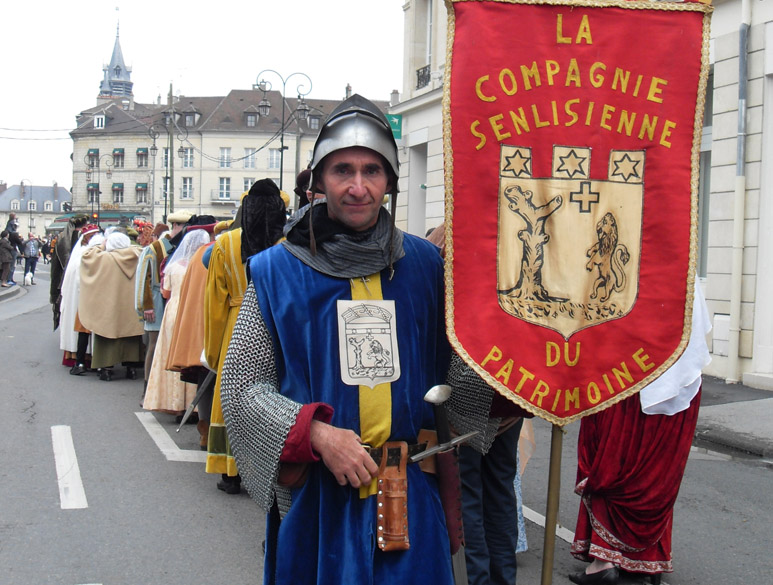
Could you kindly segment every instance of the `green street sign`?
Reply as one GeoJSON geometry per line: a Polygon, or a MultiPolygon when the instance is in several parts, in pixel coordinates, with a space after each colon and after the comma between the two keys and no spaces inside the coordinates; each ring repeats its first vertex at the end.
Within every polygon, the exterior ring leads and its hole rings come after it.
{"type": "Polygon", "coordinates": [[[393,135],[396,140],[401,139],[402,135],[402,115],[387,114],[387,118],[389,122],[393,135]]]}

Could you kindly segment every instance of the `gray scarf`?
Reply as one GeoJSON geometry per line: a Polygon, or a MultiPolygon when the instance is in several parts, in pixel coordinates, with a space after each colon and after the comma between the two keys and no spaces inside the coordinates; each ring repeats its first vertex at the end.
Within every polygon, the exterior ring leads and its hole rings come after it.
{"type": "MultiPolygon", "coordinates": [[[[381,207],[376,225],[370,230],[361,234],[338,233],[321,242],[317,241],[317,254],[312,256],[309,247],[290,242],[290,237],[282,243],[289,252],[311,268],[329,276],[340,278],[355,278],[380,272],[404,256],[403,241],[403,232],[395,227],[391,242],[392,254],[390,263],[390,233],[392,229],[391,215],[381,207]]],[[[297,226],[302,227],[309,220],[304,216],[311,210],[310,206],[293,216],[285,229],[286,235],[297,226]]],[[[314,204],[314,209],[323,204],[314,204]]]]}

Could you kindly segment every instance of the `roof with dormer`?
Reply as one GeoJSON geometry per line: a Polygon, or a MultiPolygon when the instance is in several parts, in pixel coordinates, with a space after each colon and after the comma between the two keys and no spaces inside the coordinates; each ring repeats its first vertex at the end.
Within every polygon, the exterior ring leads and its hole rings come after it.
{"type": "MultiPolygon", "coordinates": [[[[279,133],[282,126],[282,97],[279,91],[268,91],[265,96],[271,105],[268,116],[259,116],[258,109],[264,93],[258,89],[246,90],[231,90],[227,96],[177,97],[172,106],[177,126],[190,133],[249,133],[254,134],[279,133]],[[254,125],[249,125],[247,116],[254,116],[254,125]]],[[[76,117],[77,127],[70,134],[74,139],[95,136],[113,135],[117,133],[134,134],[147,134],[152,124],[162,124],[169,109],[168,104],[146,104],[136,103],[125,98],[116,98],[83,111],[76,117]],[[98,116],[104,116],[104,127],[95,127],[94,119],[98,116]]],[[[285,134],[294,134],[299,130],[304,134],[316,134],[308,121],[299,121],[294,114],[299,102],[298,98],[285,98],[285,134]]],[[[318,117],[320,127],[326,117],[341,101],[335,100],[305,99],[310,109],[309,117],[318,117]]],[[[374,101],[376,105],[386,113],[388,101],[374,101]]]]}
{"type": "Polygon", "coordinates": [[[69,190],[58,185],[46,186],[27,185],[25,184],[22,189],[22,185],[12,185],[0,194],[0,212],[8,212],[13,211],[17,213],[23,213],[27,211],[27,202],[31,200],[36,202],[36,213],[45,211],[44,203],[48,201],[53,203],[53,212],[57,213],[61,213],[61,202],[72,202],[72,196],[69,190]],[[18,210],[11,210],[11,202],[15,200],[20,202],[18,210]]]}

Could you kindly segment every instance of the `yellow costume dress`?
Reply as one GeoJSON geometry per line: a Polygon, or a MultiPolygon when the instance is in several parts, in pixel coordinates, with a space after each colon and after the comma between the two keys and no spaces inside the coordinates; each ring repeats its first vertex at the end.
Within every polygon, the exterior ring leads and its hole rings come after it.
{"type": "Polygon", "coordinates": [[[162,288],[171,294],[164,311],[145,396],[142,407],[147,410],[159,411],[174,414],[181,414],[192,401],[196,393],[196,385],[182,382],[179,373],[166,370],[166,363],[175,323],[186,266],[175,264],[169,267],[164,275],[162,288]]]}
{"type": "Polygon", "coordinates": [[[210,423],[206,472],[236,476],[238,472],[226,434],[220,395],[222,367],[247,285],[246,269],[241,260],[241,227],[220,236],[214,245],[209,264],[204,304],[205,308],[205,327],[204,349],[207,362],[217,373],[212,406],[210,423]]]}

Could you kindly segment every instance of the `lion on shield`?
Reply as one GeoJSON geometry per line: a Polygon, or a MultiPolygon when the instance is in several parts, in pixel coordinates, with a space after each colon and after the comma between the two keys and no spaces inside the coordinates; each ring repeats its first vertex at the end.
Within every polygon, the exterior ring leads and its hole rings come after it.
{"type": "Polygon", "coordinates": [[[615,291],[619,292],[625,287],[626,279],[624,267],[630,259],[630,255],[625,245],[618,243],[618,228],[615,216],[608,211],[596,225],[596,231],[597,241],[587,250],[586,255],[589,259],[586,264],[586,270],[591,272],[595,265],[598,269],[598,275],[593,284],[593,290],[589,298],[595,299],[599,296],[601,289],[604,289],[598,302],[606,302],[615,291]]]}

